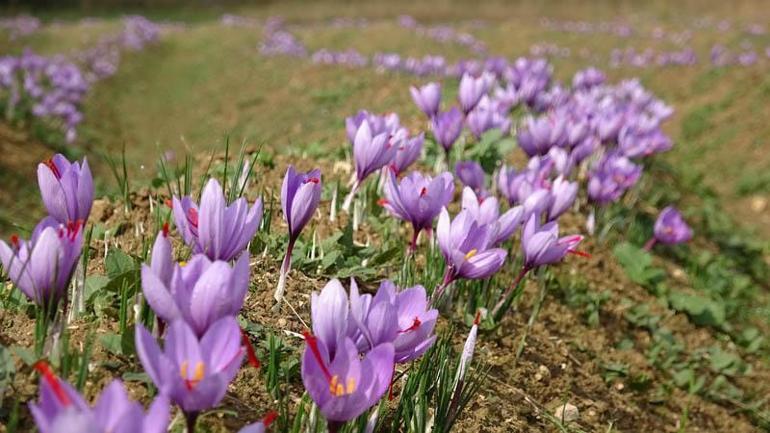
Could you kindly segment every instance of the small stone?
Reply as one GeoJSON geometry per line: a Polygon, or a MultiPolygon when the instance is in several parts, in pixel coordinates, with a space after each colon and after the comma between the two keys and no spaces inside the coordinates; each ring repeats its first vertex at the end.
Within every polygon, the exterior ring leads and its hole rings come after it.
{"type": "Polygon", "coordinates": [[[616,390],[621,391],[625,388],[624,384],[622,383],[617,383],[615,386],[616,390]]]}
{"type": "Polygon", "coordinates": [[[565,404],[558,407],[556,409],[554,412],[554,416],[559,420],[564,423],[569,423],[578,420],[580,415],[577,407],[569,403],[565,403],[565,404]]]}
{"type": "Polygon", "coordinates": [[[751,208],[754,212],[758,213],[762,212],[766,209],[768,204],[768,201],[765,197],[755,196],[751,198],[751,208]]]}
{"type": "Polygon", "coordinates": [[[550,370],[545,366],[544,365],[540,365],[537,372],[534,377],[537,382],[541,381],[541,380],[549,378],[551,374],[550,375],[550,370]]]}
{"type": "Polygon", "coordinates": [[[284,328],[286,326],[287,322],[285,318],[280,318],[278,321],[278,325],[280,328],[284,328]]]}

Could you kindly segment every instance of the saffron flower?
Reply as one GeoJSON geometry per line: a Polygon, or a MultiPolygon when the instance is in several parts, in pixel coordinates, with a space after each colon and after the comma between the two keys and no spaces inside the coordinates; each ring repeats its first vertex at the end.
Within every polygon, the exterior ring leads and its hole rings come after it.
{"type": "Polygon", "coordinates": [[[320,294],[313,293],[311,299],[311,312],[314,337],[321,340],[332,358],[336,355],[340,342],[347,337],[355,343],[359,353],[365,353],[384,343],[393,343],[395,362],[400,363],[408,362],[421,356],[436,340],[433,332],[438,315],[438,311],[429,307],[425,290],[422,286],[416,286],[400,291],[390,280],[382,282],[376,294],[360,294],[356,281],[352,278],[349,297],[339,280],[335,279],[328,282],[320,294]]]}
{"type": "Polygon", "coordinates": [[[169,323],[182,319],[198,337],[203,336],[211,326],[221,318],[237,315],[241,308],[249,285],[249,255],[245,251],[232,266],[227,262],[219,260],[211,261],[205,255],[197,254],[184,264],[174,264],[171,255],[171,247],[168,237],[166,229],[157,236],[153,249],[150,267],[143,264],[141,272],[143,294],[157,316],[169,323]]]}
{"type": "Polygon", "coordinates": [[[406,129],[400,129],[393,138],[393,141],[397,147],[397,151],[390,166],[397,175],[403,172],[421,156],[424,142],[424,132],[412,137],[408,137],[406,129]]]}
{"type": "Polygon", "coordinates": [[[214,260],[230,261],[244,251],[258,229],[261,221],[263,210],[262,200],[258,199],[250,209],[245,198],[239,198],[228,206],[222,189],[218,181],[212,178],[207,183],[201,196],[200,207],[189,197],[173,198],[173,211],[175,223],[186,244],[192,248],[194,254],[205,254],[209,259],[214,260]]]}
{"type": "Polygon", "coordinates": [[[552,147],[565,145],[568,137],[565,119],[562,115],[551,114],[552,115],[535,118],[530,117],[525,120],[523,127],[519,129],[517,137],[519,145],[528,156],[546,155],[552,147]]]}
{"type": "Polygon", "coordinates": [[[380,202],[393,216],[411,223],[414,231],[409,251],[415,251],[419,233],[423,230],[428,230],[432,228],[433,221],[441,210],[445,206],[452,200],[454,192],[454,184],[452,175],[447,172],[442,173],[435,177],[425,176],[419,172],[413,171],[398,183],[394,173],[390,170],[384,189],[385,199],[380,202]]]}
{"type": "Polygon", "coordinates": [[[512,237],[516,230],[521,224],[524,213],[524,206],[516,206],[511,208],[502,215],[500,215],[498,200],[494,197],[478,197],[471,188],[465,186],[462,196],[462,209],[468,211],[474,218],[478,224],[491,227],[491,244],[495,246],[499,245],[512,237]]]}
{"type": "Polygon", "coordinates": [[[364,180],[371,174],[379,170],[391,162],[396,154],[398,148],[392,144],[391,140],[390,133],[384,132],[374,135],[371,126],[365,118],[357,130],[353,144],[353,154],[356,173],[356,179],[350,192],[343,203],[342,209],[348,211],[355,195],[364,180]]]}
{"type": "Polygon", "coordinates": [[[35,365],[36,369],[42,373],[39,402],[30,402],[29,407],[36,425],[41,433],[76,432],[111,433],[163,433],[167,431],[170,415],[168,399],[162,395],[155,398],[146,414],[141,404],[130,399],[121,380],[113,380],[102,392],[93,407],[90,407],[80,394],[68,383],[60,379],[51,371],[49,366],[41,362],[35,365]]]}
{"type": "Polygon", "coordinates": [[[392,343],[382,343],[369,351],[361,358],[355,343],[349,338],[344,338],[339,341],[335,353],[331,354],[324,340],[318,339],[310,333],[305,333],[306,345],[302,359],[301,372],[304,387],[328,422],[328,428],[331,433],[336,433],[343,423],[357,417],[377,403],[387,390],[391,380],[394,367],[394,348],[392,343]]]}
{"type": "Polygon", "coordinates": [[[153,337],[141,324],[137,324],[135,338],[137,354],[146,372],[158,388],[161,394],[168,396],[170,400],[181,408],[187,418],[188,430],[193,429],[198,415],[202,411],[216,407],[225,395],[228,385],[233,379],[240,368],[245,349],[241,346],[241,332],[235,317],[228,316],[220,319],[209,327],[208,331],[199,339],[188,325],[182,319],[171,323],[165,338],[164,348],[162,350],[153,337]]]}
{"type": "Polygon", "coordinates": [[[550,221],[554,221],[572,206],[576,198],[578,190],[578,186],[577,182],[570,182],[560,176],[554,180],[551,186],[550,195],[551,200],[547,213],[547,219],[550,221]]]}
{"type": "Polygon", "coordinates": [[[431,125],[434,137],[438,143],[442,146],[449,162],[449,154],[454,144],[460,136],[463,128],[464,117],[462,112],[457,107],[453,107],[448,111],[438,113],[432,121],[431,125]]]}
{"type": "Polygon", "coordinates": [[[691,239],[693,234],[692,230],[685,221],[679,211],[672,206],[668,206],[662,210],[657,219],[654,226],[654,236],[649,240],[645,246],[645,250],[649,250],[658,242],[668,245],[673,245],[686,242],[691,239]]]}
{"type": "Polygon", "coordinates": [[[458,95],[458,99],[462,110],[466,115],[473,110],[487,91],[488,89],[489,79],[483,75],[477,78],[465,73],[460,80],[458,95]]]}
{"type": "MultiPolygon", "coordinates": [[[[397,321],[397,336],[393,341],[396,363],[405,363],[418,358],[433,345],[436,339],[435,333],[433,333],[438,316],[438,310],[430,308],[425,288],[419,285],[401,290],[389,280],[385,280],[381,284],[375,296],[369,302],[367,298],[372,295],[362,295],[363,302],[360,304],[369,304],[369,310],[365,316],[366,322],[377,321],[376,306],[379,302],[387,302],[395,306],[397,321]]],[[[351,285],[351,305],[354,310],[356,304],[353,300],[353,285],[351,285]]]]}
{"type": "Polygon", "coordinates": [[[31,300],[53,315],[59,301],[67,298],[67,289],[83,246],[83,230],[80,222],[70,222],[65,226],[48,217],[37,225],[28,242],[15,235],[11,237],[10,245],[0,240],[0,261],[9,279],[31,300]]]}
{"type": "Polygon", "coordinates": [[[81,164],[77,162],[71,163],[62,154],[56,154],[50,159],[38,165],[37,174],[39,186],[43,202],[50,216],[61,224],[66,224],[71,221],[77,221],[86,222],[89,216],[94,198],[94,187],[92,175],[86,158],[81,164]]]}
{"type": "Polygon", "coordinates": [[[420,87],[410,87],[410,92],[414,102],[420,110],[430,118],[432,118],[438,113],[441,100],[441,85],[438,83],[432,82],[420,87]]]}
{"type": "Polygon", "coordinates": [[[637,182],[642,172],[642,168],[632,162],[625,156],[610,155],[599,162],[595,168],[591,171],[587,189],[589,198],[594,202],[602,205],[619,200],[625,192],[637,182]]]}
{"type": "Polygon", "coordinates": [[[536,214],[531,216],[524,226],[522,233],[521,245],[524,256],[524,267],[530,269],[540,266],[556,263],[562,260],[567,253],[572,252],[576,252],[575,248],[582,240],[584,236],[576,235],[572,235],[559,237],[559,228],[557,222],[550,222],[541,226],[539,222],[539,215],[536,214]]]}
{"type": "Polygon", "coordinates": [[[474,192],[480,196],[486,196],[486,175],[483,169],[479,163],[475,161],[460,161],[455,164],[455,174],[465,186],[470,187],[474,192]]]}
{"type": "Polygon", "coordinates": [[[443,208],[439,217],[437,229],[437,240],[446,264],[446,268],[443,281],[432,295],[432,300],[438,300],[447,286],[459,278],[470,279],[481,279],[490,277],[501,268],[507,255],[505,250],[492,247],[495,236],[494,228],[489,225],[479,224],[469,210],[462,210],[452,221],[447,210],[443,208]]]}
{"type": "Polygon", "coordinates": [[[281,268],[278,285],[273,296],[279,303],[282,299],[285,288],[286,278],[291,267],[291,257],[295,243],[304,227],[312,217],[319,205],[322,188],[320,170],[316,169],[306,173],[299,173],[290,164],[284,178],[281,193],[281,202],[284,218],[287,223],[289,231],[289,240],[281,268]]]}

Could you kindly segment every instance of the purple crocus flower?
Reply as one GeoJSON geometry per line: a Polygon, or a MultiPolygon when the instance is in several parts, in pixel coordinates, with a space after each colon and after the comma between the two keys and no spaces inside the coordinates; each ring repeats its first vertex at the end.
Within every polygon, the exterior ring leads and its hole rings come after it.
{"type": "Polygon", "coordinates": [[[71,221],[80,221],[84,223],[88,219],[94,198],[94,188],[92,175],[87,160],[83,159],[82,166],[79,162],[70,163],[62,154],[56,154],[54,157],[38,165],[37,176],[43,202],[50,216],[60,223],[65,224],[71,221]]]}
{"type": "Polygon", "coordinates": [[[17,236],[11,236],[10,245],[0,240],[0,261],[9,279],[31,300],[53,314],[61,298],[66,300],[67,288],[81,252],[83,244],[83,234],[81,222],[69,222],[66,226],[59,224],[49,216],[37,225],[29,241],[22,240],[17,236]]]}
{"type": "Polygon", "coordinates": [[[672,245],[686,242],[690,240],[693,234],[692,230],[683,218],[680,212],[672,206],[668,206],[662,210],[657,219],[654,226],[654,237],[650,239],[645,246],[645,250],[649,250],[658,242],[668,245],[672,245]]]}
{"type": "Polygon", "coordinates": [[[231,267],[226,261],[211,261],[204,255],[198,253],[185,263],[178,265],[174,264],[171,255],[171,246],[167,236],[168,232],[164,230],[156,238],[150,266],[143,265],[141,270],[143,292],[148,302],[157,316],[169,323],[183,319],[198,337],[203,336],[212,325],[221,318],[237,315],[241,308],[249,285],[249,256],[247,252],[243,253],[231,267]]]}
{"type": "Polygon", "coordinates": [[[486,196],[486,176],[484,170],[478,162],[474,161],[460,161],[455,164],[455,174],[465,186],[469,187],[480,196],[486,196]]]}
{"type": "Polygon", "coordinates": [[[432,129],[435,139],[444,149],[446,154],[449,155],[449,153],[462,132],[464,117],[462,112],[456,107],[452,107],[449,111],[438,113],[432,121],[432,129]]]}
{"type": "Polygon", "coordinates": [[[414,251],[420,231],[432,228],[433,221],[441,210],[445,206],[452,200],[454,191],[454,184],[452,175],[447,172],[442,173],[435,177],[425,176],[419,172],[413,171],[398,183],[394,173],[390,170],[384,189],[385,199],[380,202],[392,215],[412,224],[414,232],[410,246],[410,251],[414,251]]]}
{"type": "Polygon", "coordinates": [[[199,339],[188,325],[182,319],[171,323],[165,338],[164,348],[162,350],[153,337],[141,324],[137,324],[135,339],[137,354],[146,372],[158,388],[161,394],[165,395],[182,409],[188,420],[188,425],[194,425],[199,412],[216,407],[225,395],[228,386],[240,368],[245,349],[241,346],[241,333],[236,318],[229,316],[220,319],[211,325],[204,335],[199,339]]]}
{"type": "Polygon", "coordinates": [[[522,231],[522,238],[521,243],[524,256],[524,267],[529,269],[558,262],[568,253],[573,252],[577,252],[574,248],[582,241],[583,237],[579,235],[572,235],[559,237],[559,230],[557,222],[550,222],[541,226],[538,215],[532,215],[526,223],[522,231]]]}
{"type": "Polygon", "coordinates": [[[164,396],[158,396],[145,414],[141,404],[130,399],[121,380],[113,380],[103,391],[92,408],[70,384],[53,374],[47,364],[41,362],[34,366],[43,374],[40,385],[40,399],[38,403],[30,402],[28,406],[40,433],[80,432],[99,433],[163,433],[167,431],[170,415],[168,399],[164,396]]]}
{"type": "Polygon", "coordinates": [[[524,213],[523,206],[516,206],[510,209],[500,216],[498,199],[494,197],[481,197],[476,195],[472,189],[467,187],[463,189],[462,200],[462,209],[469,212],[475,219],[478,224],[491,227],[492,233],[491,245],[496,246],[504,242],[512,237],[516,230],[521,224],[524,213]]]}
{"type": "Polygon", "coordinates": [[[273,297],[279,302],[282,300],[285,287],[286,278],[291,266],[291,257],[294,245],[302,230],[312,217],[319,205],[322,188],[320,170],[316,169],[306,173],[298,173],[290,164],[284,178],[281,193],[281,201],[284,218],[287,223],[289,232],[289,240],[286,252],[281,267],[278,285],[273,297]]]}
{"type": "Polygon", "coordinates": [[[601,205],[616,201],[630,188],[636,183],[641,175],[642,168],[632,162],[626,156],[610,155],[599,161],[589,175],[588,187],[587,187],[589,199],[601,205]]]}
{"type": "Polygon", "coordinates": [[[570,182],[560,176],[553,181],[550,192],[551,198],[551,202],[547,214],[547,219],[550,221],[554,221],[571,207],[576,198],[578,190],[578,186],[577,182],[570,182]]]}
{"type": "Polygon", "coordinates": [[[368,120],[364,119],[357,131],[353,144],[353,154],[356,173],[356,180],[342,207],[345,211],[349,210],[350,206],[355,195],[362,183],[368,176],[384,167],[392,161],[398,149],[392,142],[389,132],[384,132],[374,135],[368,120]]]}
{"type": "Polygon", "coordinates": [[[477,140],[486,132],[495,127],[495,112],[486,105],[489,105],[480,103],[466,115],[466,123],[468,128],[477,140]]]}
{"type": "Polygon", "coordinates": [[[545,155],[552,147],[565,145],[567,140],[567,134],[566,123],[561,115],[552,114],[552,115],[536,118],[530,117],[525,120],[525,124],[518,132],[518,139],[519,145],[526,154],[531,157],[537,155],[545,155]]]}
{"type": "Polygon", "coordinates": [[[352,318],[360,331],[354,339],[360,351],[364,352],[382,343],[392,342],[394,346],[396,363],[405,363],[420,357],[434,342],[436,338],[433,332],[438,316],[438,310],[429,308],[425,288],[419,285],[401,291],[389,280],[383,281],[374,296],[367,294],[360,295],[355,280],[351,280],[350,306],[352,318]]]}
{"type": "Polygon", "coordinates": [[[222,189],[218,181],[212,178],[207,183],[201,196],[200,207],[189,197],[173,198],[173,211],[175,223],[186,244],[191,247],[194,254],[205,254],[209,259],[229,261],[238,256],[246,248],[258,229],[261,221],[263,210],[262,200],[258,199],[250,209],[245,198],[239,198],[228,206],[222,189]]]}
{"type": "Polygon", "coordinates": [[[419,109],[430,118],[432,118],[438,113],[441,99],[441,85],[438,83],[432,82],[420,87],[410,87],[410,92],[413,100],[419,109]]]}
{"type": "Polygon", "coordinates": [[[305,333],[306,346],[302,360],[301,375],[306,390],[328,422],[330,432],[337,432],[343,423],[357,417],[377,403],[387,390],[391,380],[394,366],[394,348],[392,343],[384,343],[372,348],[362,359],[354,342],[349,338],[343,338],[337,344],[337,351],[332,356],[323,339],[318,339],[310,333],[305,333]]]}
{"type": "Polygon", "coordinates": [[[440,215],[437,230],[437,237],[438,243],[446,262],[446,270],[442,283],[434,292],[432,299],[438,300],[446,287],[458,278],[470,279],[482,279],[490,277],[501,268],[507,255],[505,250],[498,248],[492,248],[495,234],[493,226],[478,224],[470,211],[462,210],[452,221],[447,210],[443,208],[440,215]]]}
{"type": "Polygon", "coordinates": [[[590,67],[576,72],[573,78],[572,83],[573,88],[581,90],[589,89],[604,84],[606,80],[605,74],[600,70],[594,67],[590,67]]]}
{"type": "Polygon", "coordinates": [[[424,141],[424,132],[412,137],[408,137],[406,129],[402,129],[392,138],[397,147],[397,151],[390,166],[397,175],[403,172],[421,156],[424,141]]]}
{"type": "Polygon", "coordinates": [[[487,76],[481,76],[476,78],[467,73],[465,73],[461,78],[459,87],[458,98],[462,110],[466,115],[473,110],[487,91],[489,82],[487,76]]]}

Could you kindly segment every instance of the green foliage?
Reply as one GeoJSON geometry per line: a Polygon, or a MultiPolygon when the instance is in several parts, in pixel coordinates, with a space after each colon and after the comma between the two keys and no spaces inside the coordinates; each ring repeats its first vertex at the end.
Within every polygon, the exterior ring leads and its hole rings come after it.
{"type": "Polygon", "coordinates": [[[655,268],[652,264],[652,258],[649,253],[627,242],[624,242],[617,245],[613,250],[615,256],[623,267],[631,280],[636,283],[649,288],[653,287],[662,280],[665,274],[661,269],[655,268]]]}

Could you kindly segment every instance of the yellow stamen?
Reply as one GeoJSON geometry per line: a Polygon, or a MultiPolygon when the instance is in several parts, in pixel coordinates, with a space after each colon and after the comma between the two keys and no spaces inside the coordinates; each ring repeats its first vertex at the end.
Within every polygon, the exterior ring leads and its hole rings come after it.
{"type": "Polygon", "coordinates": [[[180,367],[180,374],[182,378],[183,379],[187,379],[187,373],[189,364],[188,361],[183,361],[180,367]]]}
{"type": "Polygon", "coordinates": [[[470,250],[465,256],[465,259],[468,260],[473,257],[477,254],[478,250],[474,248],[475,249],[470,250]]]}
{"type": "Polygon", "coordinates": [[[347,391],[346,389],[347,394],[352,394],[355,390],[356,389],[355,380],[352,378],[348,378],[347,385],[347,391]]]}
{"type": "Polygon", "coordinates": [[[185,267],[187,264],[187,262],[185,261],[180,261],[179,264],[180,267],[185,267]]]}
{"type": "Polygon", "coordinates": [[[196,365],[194,373],[193,380],[197,381],[201,381],[204,377],[205,370],[205,366],[203,362],[199,361],[196,365]]]}
{"type": "Polygon", "coordinates": [[[330,393],[336,397],[340,397],[351,394],[355,391],[356,387],[355,381],[352,377],[347,379],[347,387],[340,383],[338,375],[334,375],[331,379],[329,386],[330,393]]]}

